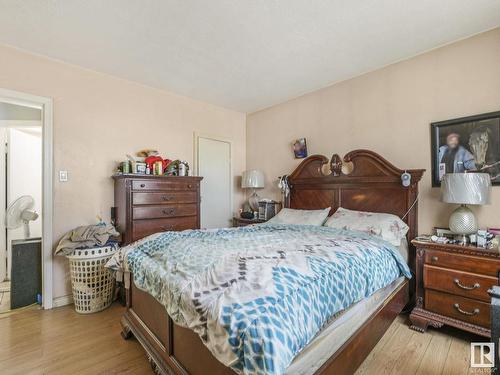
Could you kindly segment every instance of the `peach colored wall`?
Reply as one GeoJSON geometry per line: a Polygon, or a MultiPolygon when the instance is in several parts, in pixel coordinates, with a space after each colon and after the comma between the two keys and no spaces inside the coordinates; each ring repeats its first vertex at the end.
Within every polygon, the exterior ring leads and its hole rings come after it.
{"type": "MultiPolygon", "coordinates": [[[[247,116],[247,168],[259,168],[265,172],[267,186],[260,196],[279,198],[279,192],[276,186],[276,177],[293,171],[300,161],[293,158],[290,143],[294,138],[307,137],[309,154],[322,154],[330,156],[334,153],[342,155],[351,150],[361,148],[373,149],[400,168],[427,168],[426,173],[420,185],[421,190],[419,218],[420,232],[429,232],[434,225],[447,225],[448,215],[454,206],[439,203],[439,189],[431,187],[431,169],[430,122],[500,110],[500,28],[429,52],[353,79],[342,82],[247,116]]],[[[492,198],[492,205],[474,208],[483,227],[500,225],[500,187],[494,187],[492,198]]]]}
{"type": "MultiPolygon", "coordinates": [[[[233,175],[238,176],[245,167],[245,115],[159,90],[30,54],[0,45],[0,87],[52,98],[54,102],[54,171],[67,170],[69,174],[69,182],[61,183],[54,177],[54,240],[58,241],[62,234],[76,226],[95,222],[97,214],[109,221],[109,211],[113,203],[113,184],[110,177],[117,161],[123,160],[126,154],[145,148],[157,148],[164,156],[186,160],[192,165],[193,157],[193,132],[220,136],[233,141],[233,175]]],[[[70,294],[69,277],[65,259],[56,257],[54,265],[54,297],[70,294]]],[[[243,194],[235,187],[234,204],[235,210],[242,204],[243,194]]]]}

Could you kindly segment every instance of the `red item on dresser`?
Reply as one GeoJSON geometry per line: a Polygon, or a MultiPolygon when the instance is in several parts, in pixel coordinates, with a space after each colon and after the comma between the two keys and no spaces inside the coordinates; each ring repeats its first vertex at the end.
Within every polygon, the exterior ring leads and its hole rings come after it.
{"type": "Polygon", "coordinates": [[[145,162],[150,169],[152,170],[153,168],[153,164],[158,161],[161,161],[163,166],[163,172],[167,166],[172,162],[170,159],[163,159],[162,157],[158,156],[150,156],[145,158],[145,162]]]}

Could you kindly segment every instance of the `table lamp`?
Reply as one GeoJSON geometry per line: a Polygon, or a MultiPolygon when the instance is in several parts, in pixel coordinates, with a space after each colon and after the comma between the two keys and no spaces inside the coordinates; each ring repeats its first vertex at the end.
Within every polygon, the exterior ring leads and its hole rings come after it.
{"type": "Polygon", "coordinates": [[[250,188],[254,189],[252,195],[249,197],[248,202],[250,206],[253,211],[258,211],[259,203],[260,198],[256,192],[256,189],[260,188],[264,188],[264,175],[262,171],[258,170],[250,170],[242,172],[242,188],[246,189],[250,188]]]}
{"type": "Polygon", "coordinates": [[[449,221],[450,230],[454,233],[461,236],[461,241],[463,245],[467,244],[467,236],[477,232],[478,228],[477,220],[474,214],[466,205],[482,205],[490,203],[491,182],[490,175],[485,173],[452,173],[444,175],[441,184],[441,201],[446,203],[461,204],[451,215],[449,221]]]}

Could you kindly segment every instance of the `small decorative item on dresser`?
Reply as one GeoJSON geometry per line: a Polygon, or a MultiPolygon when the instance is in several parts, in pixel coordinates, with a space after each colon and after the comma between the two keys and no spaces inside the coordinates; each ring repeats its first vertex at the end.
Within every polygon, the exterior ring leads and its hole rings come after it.
{"type": "Polygon", "coordinates": [[[178,168],[178,175],[181,176],[188,176],[189,174],[189,166],[187,162],[185,161],[183,161],[179,163],[178,168]]]}
{"type": "Polygon", "coordinates": [[[426,242],[412,240],[413,245],[417,248],[416,271],[416,305],[410,316],[411,328],[418,331],[425,332],[429,325],[438,329],[445,324],[486,337],[490,337],[490,308],[488,290],[494,286],[499,285],[498,275],[500,270],[500,254],[497,250],[479,249],[477,247],[426,242]]]}

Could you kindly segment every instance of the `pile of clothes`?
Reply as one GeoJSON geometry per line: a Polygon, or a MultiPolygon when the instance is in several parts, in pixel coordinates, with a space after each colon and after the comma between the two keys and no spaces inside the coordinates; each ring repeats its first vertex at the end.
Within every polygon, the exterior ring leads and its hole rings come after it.
{"type": "Polygon", "coordinates": [[[65,234],[60,241],[55,251],[55,255],[63,255],[65,256],[72,255],[75,249],[109,246],[116,243],[120,234],[116,230],[112,224],[98,223],[100,224],[83,226],[78,227],[65,234]]]}

